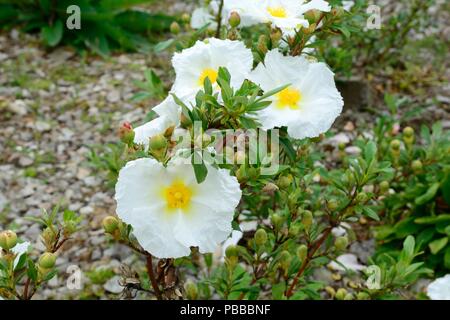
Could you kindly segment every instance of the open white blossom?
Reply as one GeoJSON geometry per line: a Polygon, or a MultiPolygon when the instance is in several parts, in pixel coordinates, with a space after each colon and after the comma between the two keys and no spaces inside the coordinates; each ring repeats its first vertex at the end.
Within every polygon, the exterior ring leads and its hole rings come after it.
{"type": "Polygon", "coordinates": [[[443,277],[435,279],[435,280],[428,285],[427,290],[427,295],[433,300],[450,300],[450,274],[448,274],[443,277]]]}
{"type": "Polygon", "coordinates": [[[128,163],[120,172],[116,188],[117,215],[125,222],[133,226],[133,233],[144,249],[159,258],[175,258],[190,255],[190,247],[199,247],[200,253],[213,252],[219,243],[225,240],[231,232],[231,223],[235,209],[241,199],[241,191],[236,178],[231,176],[228,170],[215,168],[208,166],[208,173],[206,179],[201,184],[197,183],[192,166],[182,158],[172,159],[165,167],[154,159],[142,158],[128,163]]]}
{"type": "Polygon", "coordinates": [[[212,1],[208,6],[196,8],[193,12],[191,16],[191,27],[194,29],[199,29],[203,27],[208,24],[208,29],[215,30],[217,27],[217,23],[215,15],[217,14],[218,9],[218,5],[216,1],[212,1]]]}
{"type": "Polygon", "coordinates": [[[230,13],[234,11],[238,12],[241,17],[241,22],[242,26],[247,26],[259,23],[269,23],[281,29],[286,34],[292,34],[297,29],[310,26],[308,21],[303,14],[310,10],[315,9],[326,12],[330,12],[331,8],[327,1],[321,0],[313,0],[309,1],[301,0],[225,0],[224,7],[226,12],[230,13]]]}
{"type": "Polygon", "coordinates": [[[244,43],[240,41],[224,40],[212,38],[206,43],[198,40],[194,46],[174,55],[172,61],[176,74],[176,78],[171,91],[180,98],[185,97],[185,102],[192,102],[197,92],[203,88],[205,78],[208,77],[215,88],[217,88],[217,83],[218,71],[220,67],[226,67],[231,76],[231,86],[235,88],[239,88],[248,75],[251,70],[253,62],[253,58],[251,50],[245,47],[244,43]]]}
{"type": "Polygon", "coordinates": [[[291,137],[299,139],[310,137],[316,137],[328,130],[342,110],[343,100],[335,85],[333,72],[323,63],[311,62],[301,56],[297,57],[284,56],[276,48],[266,54],[264,64],[259,64],[250,75],[250,80],[258,84],[266,92],[286,85],[290,85],[270,98],[273,103],[258,113],[258,117],[264,130],[276,127],[286,126],[291,137]]]}

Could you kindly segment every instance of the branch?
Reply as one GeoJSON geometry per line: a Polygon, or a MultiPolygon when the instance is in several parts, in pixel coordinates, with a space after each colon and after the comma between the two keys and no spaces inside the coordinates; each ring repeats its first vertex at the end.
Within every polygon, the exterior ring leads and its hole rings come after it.
{"type": "Polygon", "coordinates": [[[153,268],[152,255],[149,253],[147,253],[146,256],[146,262],[147,272],[149,276],[155,295],[158,300],[163,300],[163,298],[160,290],[156,281],[153,268]]]}

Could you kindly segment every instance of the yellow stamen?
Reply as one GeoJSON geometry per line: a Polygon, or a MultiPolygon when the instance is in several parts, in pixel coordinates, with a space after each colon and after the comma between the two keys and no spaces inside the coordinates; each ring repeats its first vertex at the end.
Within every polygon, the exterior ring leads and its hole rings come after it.
{"type": "Polygon", "coordinates": [[[301,99],[301,92],[295,89],[285,88],[276,95],[277,99],[276,106],[281,109],[288,107],[292,109],[299,109],[299,103],[301,99]]]}
{"type": "Polygon", "coordinates": [[[203,70],[198,80],[198,84],[202,87],[207,76],[212,84],[216,83],[218,76],[218,72],[215,70],[211,68],[207,68],[203,70]]]}
{"type": "Polygon", "coordinates": [[[287,16],[286,10],[282,7],[280,6],[276,6],[278,7],[268,7],[267,10],[270,15],[277,18],[286,18],[287,16]]]}
{"type": "Polygon", "coordinates": [[[186,209],[190,205],[190,201],[192,196],[192,190],[188,187],[181,181],[174,181],[170,186],[164,189],[164,194],[167,204],[168,209],[186,209]]]}

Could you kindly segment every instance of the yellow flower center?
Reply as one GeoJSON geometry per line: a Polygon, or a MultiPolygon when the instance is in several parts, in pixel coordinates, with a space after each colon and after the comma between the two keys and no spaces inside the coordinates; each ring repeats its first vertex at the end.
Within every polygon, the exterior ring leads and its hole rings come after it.
{"type": "Polygon", "coordinates": [[[164,194],[167,204],[168,209],[185,209],[189,206],[192,195],[192,190],[188,187],[182,182],[178,181],[174,181],[171,185],[164,190],[164,194]]]}
{"type": "Polygon", "coordinates": [[[299,109],[299,103],[302,97],[300,91],[299,91],[295,89],[285,88],[276,95],[277,99],[276,103],[277,107],[282,109],[288,107],[292,109],[299,109]]]}
{"type": "Polygon", "coordinates": [[[287,13],[285,9],[286,8],[280,7],[282,6],[279,6],[275,7],[268,7],[267,10],[270,15],[277,18],[285,18],[287,17],[287,13]]]}
{"type": "Polygon", "coordinates": [[[211,83],[214,84],[217,80],[218,76],[218,72],[215,70],[211,68],[207,68],[203,70],[198,80],[198,84],[201,86],[203,86],[205,79],[208,77],[211,83]]]}

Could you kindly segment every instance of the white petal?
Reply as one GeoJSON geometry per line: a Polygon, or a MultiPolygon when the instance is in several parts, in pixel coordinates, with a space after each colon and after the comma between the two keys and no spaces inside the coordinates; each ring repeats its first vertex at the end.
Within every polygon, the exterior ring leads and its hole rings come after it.
{"type": "Polygon", "coordinates": [[[148,147],[150,138],[158,134],[162,134],[171,126],[175,125],[170,119],[164,116],[159,117],[154,119],[134,129],[135,134],[134,141],[135,143],[144,145],[146,150],[148,147]]]}
{"type": "Polygon", "coordinates": [[[29,247],[30,247],[30,242],[24,241],[26,242],[19,243],[14,246],[11,250],[16,256],[14,260],[14,268],[16,267],[19,262],[21,256],[27,252],[29,247]]]}
{"type": "Polygon", "coordinates": [[[358,262],[356,255],[352,254],[343,254],[336,259],[336,260],[341,263],[339,264],[334,261],[331,262],[328,266],[332,269],[336,270],[337,271],[346,271],[346,269],[353,271],[361,271],[365,269],[366,267],[358,262]],[[340,265],[342,264],[345,268],[344,268],[340,265]]]}
{"type": "Polygon", "coordinates": [[[436,279],[431,283],[428,285],[427,290],[427,295],[433,300],[450,300],[450,274],[448,274],[443,277],[436,279]]]}

